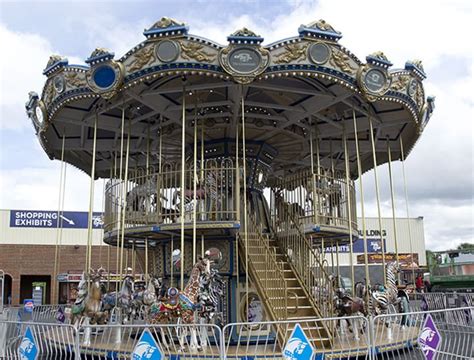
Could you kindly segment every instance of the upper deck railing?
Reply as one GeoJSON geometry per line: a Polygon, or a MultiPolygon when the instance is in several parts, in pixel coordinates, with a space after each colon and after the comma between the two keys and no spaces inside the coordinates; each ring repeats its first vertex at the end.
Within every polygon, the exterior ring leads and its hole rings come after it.
{"type": "Polygon", "coordinates": [[[140,169],[131,172],[127,182],[117,179],[113,179],[108,182],[105,192],[105,203],[104,226],[105,231],[118,230],[121,225],[123,215],[125,228],[149,225],[173,223],[180,221],[181,211],[181,202],[184,202],[184,219],[186,223],[193,222],[195,210],[196,214],[196,221],[237,221],[235,185],[235,170],[234,162],[230,159],[212,159],[204,161],[204,166],[194,171],[192,164],[186,166],[184,174],[184,188],[181,177],[182,173],[180,164],[164,164],[161,173],[151,166],[148,170],[140,169]]]}
{"type": "Polygon", "coordinates": [[[284,223],[297,221],[299,226],[312,225],[341,228],[347,230],[357,231],[357,221],[354,182],[350,179],[348,184],[344,172],[334,172],[321,168],[319,172],[303,171],[283,178],[276,182],[272,188],[270,199],[273,226],[276,231],[287,227],[284,223]]]}
{"type": "MultiPolygon", "coordinates": [[[[184,202],[184,221],[189,227],[194,221],[195,215],[197,225],[201,222],[228,222],[239,221],[236,203],[242,195],[243,188],[237,191],[236,167],[233,158],[205,159],[202,167],[199,162],[195,172],[192,164],[187,165],[184,172],[184,186],[182,186],[182,171],[180,164],[163,164],[161,171],[153,167],[130,170],[127,183],[120,179],[111,179],[107,184],[105,192],[105,203],[104,226],[105,231],[119,230],[123,224],[124,228],[179,223],[181,219],[181,203],[184,202]]],[[[317,225],[342,229],[345,232],[357,230],[354,185],[352,180],[346,183],[345,174],[322,170],[314,174],[309,171],[303,171],[273,182],[270,192],[263,191],[265,198],[269,200],[273,227],[275,231],[289,228],[281,223],[297,220],[300,225],[317,225]],[[351,223],[349,226],[349,207],[351,212],[351,223]],[[284,207],[285,211],[278,211],[284,207]]],[[[242,175],[243,171],[239,169],[240,183],[243,184],[242,175]]]]}

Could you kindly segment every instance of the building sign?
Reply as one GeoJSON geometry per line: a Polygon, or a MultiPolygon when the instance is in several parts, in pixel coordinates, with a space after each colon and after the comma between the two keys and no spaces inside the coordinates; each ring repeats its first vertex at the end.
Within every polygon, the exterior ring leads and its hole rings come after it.
{"type": "MultiPolygon", "coordinates": [[[[403,253],[398,253],[398,260],[402,268],[403,267],[409,265],[413,263],[419,264],[418,254],[414,253],[415,254],[403,253]]],[[[382,254],[378,253],[374,254],[368,254],[368,264],[382,264],[382,254]]],[[[396,257],[394,253],[385,253],[385,263],[391,262],[396,262],[396,257]]],[[[364,255],[357,255],[357,264],[365,264],[364,255]]]]}
{"type": "MultiPolygon", "coordinates": [[[[79,229],[88,229],[88,212],[71,212],[67,211],[59,213],[59,217],[57,211],[29,210],[10,210],[10,227],[19,228],[17,227],[34,228],[58,228],[56,227],[79,229]]],[[[103,214],[99,212],[93,212],[92,227],[96,229],[101,229],[103,225],[103,214]]]]}
{"type": "MultiPolygon", "coordinates": [[[[378,238],[366,238],[367,244],[367,253],[378,253],[382,251],[382,244],[379,236],[378,238]]],[[[363,238],[359,238],[353,242],[353,253],[364,253],[364,242],[363,238]]],[[[339,245],[338,248],[339,253],[350,253],[350,247],[349,243],[344,245],[339,245]]],[[[335,252],[337,251],[336,246],[329,246],[324,249],[326,253],[335,252]]],[[[386,249],[386,241],[384,238],[384,244],[386,249]]]]}

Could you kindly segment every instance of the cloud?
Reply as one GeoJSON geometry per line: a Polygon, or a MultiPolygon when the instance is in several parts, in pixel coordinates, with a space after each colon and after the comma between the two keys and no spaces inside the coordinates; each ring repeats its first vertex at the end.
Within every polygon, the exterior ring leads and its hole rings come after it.
{"type": "MultiPolygon", "coordinates": [[[[33,90],[40,94],[46,78],[42,74],[50,55],[56,53],[53,47],[48,40],[36,34],[12,31],[0,23],[0,38],[4,49],[8,49],[8,54],[0,57],[0,129],[19,130],[31,129],[31,123],[25,114],[24,105],[28,98],[28,93],[33,90]]],[[[73,57],[69,59],[80,63],[80,60],[73,57]]]]}

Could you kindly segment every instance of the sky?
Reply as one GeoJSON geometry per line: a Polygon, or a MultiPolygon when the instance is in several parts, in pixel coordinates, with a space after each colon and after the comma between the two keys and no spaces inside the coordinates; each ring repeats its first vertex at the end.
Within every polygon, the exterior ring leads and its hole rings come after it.
{"type": "MultiPolygon", "coordinates": [[[[407,60],[422,59],[428,77],[424,82],[426,94],[436,96],[436,110],[423,134],[405,163],[408,199],[408,214],[404,193],[402,165],[399,161],[393,163],[396,217],[424,217],[426,248],[433,250],[453,248],[463,242],[474,242],[474,181],[473,150],[474,118],[473,45],[471,36],[474,20],[471,0],[422,1],[400,0],[393,2],[376,0],[264,1],[249,0],[235,1],[222,0],[166,1],[0,1],[0,42],[3,46],[0,61],[0,209],[33,209],[54,210],[58,208],[60,169],[60,161],[50,161],[40,147],[24,108],[30,90],[40,93],[46,78],[41,74],[51,54],[67,56],[70,64],[82,64],[96,47],[104,47],[114,51],[117,59],[145,38],[141,32],[165,15],[187,23],[191,33],[225,44],[227,35],[244,26],[264,37],[267,44],[297,34],[298,26],[323,18],[344,35],[339,42],[361,59],[375,51],[382,50],[397,68],[402,68],[407,60]]],[[[88,211],[90,177],[69,165],[66,172],[65,210],[88,211]]],[[[362,177],[366,216],[377,216],[373,170],[362,177]]],[[[391,217],[391,208],[387,165],[378,168],[383,216],[391,217]]],[[[102,211],[103,179],[96,182],[94,210],[102,211]]]]}

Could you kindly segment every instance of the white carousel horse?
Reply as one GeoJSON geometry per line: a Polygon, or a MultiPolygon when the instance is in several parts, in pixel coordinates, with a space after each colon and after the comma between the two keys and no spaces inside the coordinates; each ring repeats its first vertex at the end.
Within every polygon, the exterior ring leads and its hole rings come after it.
{"type": "Polygon", "coordinates": [[[105,311],[111,311],[115,306],[120,312],[122,316],[123,314],[125,322],[131,321],[133,316],[133,297],[134,281],[132,275],[126,275],[123,280],[120,292],[113,292],[105,294],[102,299],[103,307],[105,311]]]}

